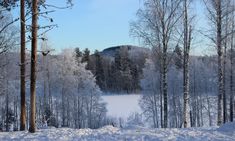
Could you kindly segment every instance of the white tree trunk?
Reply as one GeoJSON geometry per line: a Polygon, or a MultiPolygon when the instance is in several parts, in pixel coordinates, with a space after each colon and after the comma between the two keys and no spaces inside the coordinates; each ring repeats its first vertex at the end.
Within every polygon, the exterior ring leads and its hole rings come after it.
{"type": "Polygon", "coordinates": [[[222,100],[223,94],[223,86],[224,88],[223,79],[223,73],[222,62],[223,58],[222,47],[222,13],[221,4],[221,0],[217,0],[216,3],[216,18],[217,34],[217,38],[216,42],[217,46],[218,64],[218,106],[217,121],[217,125],[221,125],[223,120],[223,111],[222,113],[223,107],[223,98],[222,100]]]}
{"type": "Polygon", "coordinates": [[[188,19],[187,4],[188,4],[187,0],[184,0],[184,56],[183,73],[183,78],[184,102],[184,111],[183,109],[184,117],[184,126],[185,128],[190,127],[190,114],[189,97],[189,53],[190,47],[191,33],[191,29],[189,29],[188,19]]]}

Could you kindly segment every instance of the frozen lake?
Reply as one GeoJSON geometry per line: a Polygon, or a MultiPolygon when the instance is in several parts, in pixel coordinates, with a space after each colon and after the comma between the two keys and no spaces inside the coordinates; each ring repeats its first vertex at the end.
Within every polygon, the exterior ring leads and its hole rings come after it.
{"type": "Polygon", "coordinates": [[[140,107],[138,103],[139,103],[140,95],[136,95],[132,94],[133,95],[114,95],[102,96],[103,100],[107,103],[107,110],[108,110],[107,114],[108,116],[117,117],[119,118],[120,117],[125,119],[128,118],[129,115],[135,112],[139,112],[140,114],[141,110],[140,107]]]}

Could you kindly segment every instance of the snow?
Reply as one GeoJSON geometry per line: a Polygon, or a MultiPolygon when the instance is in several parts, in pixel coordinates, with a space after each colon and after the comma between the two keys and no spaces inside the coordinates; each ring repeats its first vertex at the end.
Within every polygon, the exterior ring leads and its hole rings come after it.
{"type": "Polygon", "coordinates": [[[139,104],[140,95],[130,94],[132,95],[114,95],[102,96],[103,100],[107,103],[107,111],[108,109],[107,115],[113,117],[122,118],[126,119],[132,114],[136,112],[140,113],[141,111],[141,107],[140,109],[138,102],[139,104]]]}
{"type": "Polygon", "coordinates": [[[42,129],[33,134],[26,132],[28,131],[10,132],[6,132],[0,133],[0,140],[3,141],[15,140],[16,141],[73,141],[77,140],[82,141],[133,141],[131,140],[138,141],[164,141],[168,140],[175,141],[199,141],[203,140],[206,141],[210,140],[217,141],[235,141],[235,133],[234,135],[235,129],[235,123],[229,123],[220,127],[220,128],[216,127],[200,128],[172,129],[153,129],[140,127],[136,126],[135,128],[124,128],[122,129],[110,126],[106,126],[102,128],[93,130],[89,129],[80,129],[62,128],[58,128],[42,129]]]}
{"type": "Polygon", "coordinates": [[[235,133],[235,122],[229,122],[223,125],[219,128],[218,127],[218,131],[225,132],[233,132],[234,135],[235,133]]]}

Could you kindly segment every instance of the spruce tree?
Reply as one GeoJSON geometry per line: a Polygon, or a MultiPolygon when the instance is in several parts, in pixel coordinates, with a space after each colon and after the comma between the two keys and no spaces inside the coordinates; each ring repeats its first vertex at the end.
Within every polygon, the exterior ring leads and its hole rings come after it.
{"type": "Polygon", "coordinates": [[[104,76],[105,78],[104,73],[104,71],[102,62],[102,58],[98,50],[96,50],[94,54],[95,58],[95,67],[96,65],[95,74],[97,83],[99,87],[103,90],[104,88],[104,76]]]}
{"type": "Polygon", "coordinates": [[[85,62],[89,62],[90,54],[90,50],[87,48],[86,48],[83,53],[82,56],[82,63],[85,62]]]}

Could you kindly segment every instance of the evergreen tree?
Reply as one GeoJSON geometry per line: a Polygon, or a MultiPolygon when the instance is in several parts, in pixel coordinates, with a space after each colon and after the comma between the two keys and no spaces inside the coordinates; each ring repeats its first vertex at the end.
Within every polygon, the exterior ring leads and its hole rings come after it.
{"type": "Polygon", "coordinates": [[[82,63],[87,62],[89,62],[90,56],[90,50],[87,48],[86,48],[83,53],[82,56],[82,63]]]}
{"type": "Polygon", "coordinates": [[[87,63],[86,66],[86,67],[87,70],[91,70],[90,61],[90,50],[87,48],[86,48],[83,53],[82,55],[82,59],[81,62],[83,63],[87,63]]]}
{"type": "Polygon", "coordinates": [[[120,73],[119,68],[121,63],[120,62],[121,58],[119,53],[117,52],[115,55],[114,62],[112,64],[111,69],[111,73],[109,74],[114,74],[109,76],[111,76],[109,80],[110,80],[110,84],[112,91],[119,91],[120,89],[120,85],[119,81],[121,76],[120,73]]]}
{"type": "Polygon", "coordinates": [[[75,57],[77,62],[79,63],[80,61],[81,56],[82,58],[82,53],[79,48],[78,46],[76,49],[75,47],[75,57]]]}
{"type": "Polygon", "coordinates": [[[140,89],[139,80],[140,80],[139,75],[138,65],[137,65],[133,63],[131,63],[131,71],[132,81],[132,85],[131,89],[132,91],[139,90],[140,89]]]}
{"type": "Polygon", "coordinates": [[[96,68],[95,71],[96,81],[99,87],[103,90],[105,86],[104,85],[104,80],[105,82],[104,77],[105,79],[104,73],[102,61],[102,58],[98,50],[96,50],[94,54],[95,58],[95,64],[96,68]]]}
{"type": "Polygon", "coordinates": [[[114,80],[115,85],[112,85],[117,88],[113,88],[118,91],[118,90],[122,90],[127,92],[128,94],[130,91],[132,78],[131,73],[130,61],[128,53],[128,48],[121,48],[115,55],[115,57],[113,69],[115,79],[114,80]]]}
{"type": "Polygon", "coordinates": [[[177,69],[182,69],[183,67],[183,61],[182,63],[183,57],[181,48],[177,45],[175,48],[174,53],[175,51],[174,62],[177,69]]]}

